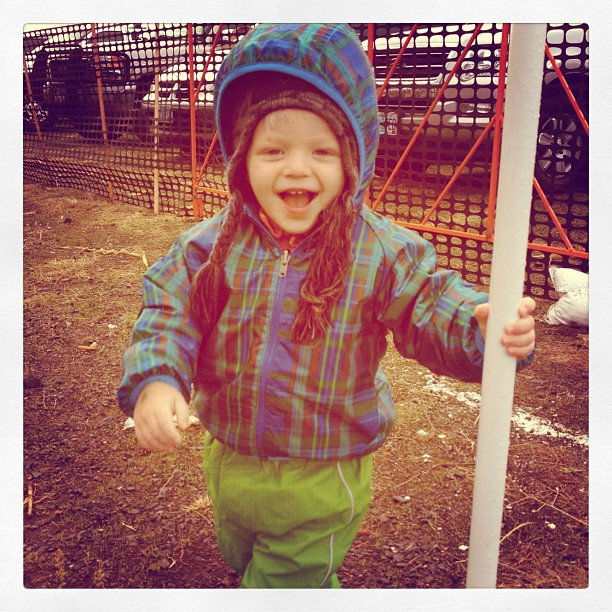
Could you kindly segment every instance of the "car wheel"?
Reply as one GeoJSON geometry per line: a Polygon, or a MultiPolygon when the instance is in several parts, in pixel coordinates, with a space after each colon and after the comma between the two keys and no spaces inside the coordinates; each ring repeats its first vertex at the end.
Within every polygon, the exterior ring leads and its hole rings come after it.
{"type": "MultiPolygon", "coordinates": [[[[588,188],[588,136],[561,83],[557,78],[543,87],[536,151],[535,176],[542,186],[567,189],[573,187],[588,188]]],[[[589,94],[588,74],[575,72],[565,75],[568,84],[577,101],[578,106],[588,120],[589,94]]]]}
{"type": "Polygon", "coordinates": [[[39,125],[41,130],[52,128],[55,121],[52,112],[43,104],[36,100],[31,101],[28,95],[24,97],[23,112],[23,129],[27,132],[35,132],[36,128],[35,115],[39,125]]]}
{"type": "Polygon", "coordinates": [[[41,130],[49,129],[55,124],[55,114],[42,102],[39,92],[39,88],[36,81],[31,77],[32,98],[28,93],[26,81],[24,76],[23,83],[23,129],[27,132],[32,132],[36,131],[35,115],[38,120],[39,125],[41,130]]]}
{"type": "Polygon", "coordinates": [[[578,118],[572,108],[572,112],[560,112],[550,115],[541,116],[538,134],[535,173],[539,183],[549,186],[565,187],[573,183],[579,175],[583,173],[586,160],[587,136],[578,118]]]}

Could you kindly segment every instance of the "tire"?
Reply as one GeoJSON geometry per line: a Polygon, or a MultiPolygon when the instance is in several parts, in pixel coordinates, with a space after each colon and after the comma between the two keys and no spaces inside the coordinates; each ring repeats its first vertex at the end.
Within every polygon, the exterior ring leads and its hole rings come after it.
{"type": "Polygon", "coordinates": [[[37,101],[34,97],[33,104],[32,102],[27,94],[24,96],[23,107],[23,130],[26,132],[36,132],[36,125],[34,116],[35,114],[41,131],[48,130],[54,126],[56,120],[52,111],[41,102],[37,101]]]}
{"type": "Polygon", "coordinates": [[[575,183],[580,175],[584,175],[587,140],[586,134],[577,117],[568,111],[559,113],[541,118],[538,136],[535,174],[540,183],[549,186],[566,187],[575,183]]]}
{"type": "MultiPolygon", "coordinates": [[[[576,112],[558,83],[554,83],[544,94],[541,108],[536,149],[535,176],[541,185],[554,188],[583,187],[588,183],[588,137],[576,112]]],[[[588,91],[583,89],[577,103],[588,118],[588,110],[580,100],[588,99],[588,91]]]]}
{"type": "Polygon", "coordinates": [[[36,115],[41,131],[52,128],[55,123],[56,119],[55,115],[51,109],[44,104],[37,92],[39,88],[33,78],[30,76],[30,83],[32,90],[32,99],[28,93],[26,81],[24,76],[23,81],[23,128],[24,132],[35,132],[36,130],[34,115],[36,115]]]}

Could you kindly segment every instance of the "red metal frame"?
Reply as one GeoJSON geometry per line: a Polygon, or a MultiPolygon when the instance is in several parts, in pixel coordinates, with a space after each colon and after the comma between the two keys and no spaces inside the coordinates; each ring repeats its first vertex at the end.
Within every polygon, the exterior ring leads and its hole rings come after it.
{"type": "Polygon", "coordinates": [[[502,28],[502,39],[500,51],[500,69],[498,81],[498,93],[496,102],[494,119],[495,127],[491,165],[489,192],[489,200],[487,216],[487,223],[486,236],[491,242],[493,238],[494,219],[497,197],[497,191],[499,172],[499,162],[501,150],[501,144],[503,121],[503,103],[505,99],[506,67],[508,55],[510,25],[506,23],[502,28]]]}
{"type": "Polygon", "coordinates": [[[553,67],[558,77],[560,82],[580,120],[587,135],[589,134],[589,127],[585,117],[580,108],[575,97],[572,92],[565,78],[557,64],[555,59],[547,43],[545,47],[545,52],[553,67]]]}
{"type": "MultiPolygon", "coordinates": [[[[500,54],[500,67],[497,98],[494,116],[473,145],[420,223],[396,222],[397,224],[417,231],[434,233],[491,243],[495,240],[493,232],[496,204],[503,121],[503,103],[505,98],[506,70],[510,24],[503,24],[500,54]],[[491,130],[494,130],[487,213],[487,228],[484,234],[441,228],[427,224],[435,211],[491,130]]],[[[221,23],[216,35],[202,76],[197,86],[194,86],[193,61],[193,38],[192,24],[188,25],[189,46],[191,137],[192,149],[193,205],[194,215],[200,218],[203,214],[203,203],[199,196],[201,192],[219,195],[229,195],[227,191],[198,185],[218,140],[216,131],[199,172],[196,161],[195,102],[221,31],[221,23]]],[[[484,24],[478,24],[399,159],[376,199],[372,202],[369,192],[365,202],[374,209],[379,205],[426,125],[433,111],[465,57],[484,24]]],[[[528,249],[588,259],[588,252],[577,250],[573,246],[536,178],[534,177],[534,186],[566,248],[530,243],[528,249]]],[[[587,134],[588,124],[568,84],[556,63],[547,44],[546,53],[587,134]]],[[[380,99],[417,28],[415,23],[409,33],[377,94],[380,99]]],[[[374,24],[368,24],[368,58],[374,64],[374,24]]]]}
{"type": "Polygon", "coordinates": [[[372,208],[376,208],[388,190],[393,181],[410,152],[413,148],[418,138],[423,131],[425,126],[434,110],[437,103],[438,103],[452,78],[457,71],[482,25],[479,24],[467,44],[447,78],[435,97],[422,120],[391,173],[381,191],[378,197],[372,204],[372,208]]]}
{"type": "Polygon", "coordinates": [[[189,78],[190,88],[190,124],[192,175],[192,196],[194,217],[203,218],[203,200],[199,197],[199,193],[211,193],[219,195],[229,195],[229,191],[200,186],[201,180],[218,139],[217,130],[214,134],[203,162],[198,170],[197,157],[197,142],[195,108],[195,103],[205,79],[206,74],[221,34],[223,23],[218,24],[218,28],[214,38],[201,76],[196,86],[193,54],[193,24],[189,22],[188,27],[189,78]]]}
{"type": "MultiPolygon", "coordinates": [[[[500,53],[500,68],[495,115],[471,148],[420,223],[413,223],[396,221],[397,224],[418,231],[424,231],[492,243],[494,238],[493,233],[501,148],[501,133],[503,125],[503,102],[505,97],[506,65],[510,24],[504,24],[502,32],[502,41],[500,53]],[[487,217],[487,229],[485,234],[438,228],[432,225],[426,225],[444,197],[451,188],[463,170],[492,128],[496,128],[494,133],[487,217]]],[[[479,23],[437,94],[376,199],[371,205],[374,210],[382,200],[423,130],[436,105],[459,67],[481,28],[479,23]]],[[[534,185],[566,248],[562,248],[532,243],[527,244],[529,249],[588,259],[588,253],[574,248],[535,176],[534,185]]],[[[562,84],[588,135],[588,125],[567,82],[556,64],[547,44],[546,53],[553,65],[562,84]]],[[[391,67],[390,73],[378,93],[379,100],[389,79],[400,58],[391,67]]],[[[416,27],[415,23],[400,52],[401,57],[416,27]]]]}
{"type": "MultiPolygon", "coordinates": [[[[379,101],[389,82],[405,51],[417,28],[417,24],[415,23],[412,28],[400,50],[397,57],[390,68],[385,80],[377,92],[377,100],[379,101]]],[[[372,44],[369,44],[368,48],[371,62],[373,64],[373,55],[374,51],[372,44]]]]}

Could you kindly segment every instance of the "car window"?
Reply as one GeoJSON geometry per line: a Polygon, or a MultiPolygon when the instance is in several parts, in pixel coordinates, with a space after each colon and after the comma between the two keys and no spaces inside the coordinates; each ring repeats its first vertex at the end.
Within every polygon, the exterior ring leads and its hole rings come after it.
{"type": "Polygon", "coordinates": [[[125,40],[125,33],[118,31],[105,31],[97,33],[97,39],[99,43],[122,42],[125,40]]]}

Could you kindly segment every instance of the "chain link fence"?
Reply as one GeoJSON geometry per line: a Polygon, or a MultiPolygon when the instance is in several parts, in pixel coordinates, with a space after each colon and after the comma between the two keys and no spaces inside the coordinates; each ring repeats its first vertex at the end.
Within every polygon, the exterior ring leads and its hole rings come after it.
{"type": "MultiPolygon", "coordinates": [[[[225,204],[224,168],[216,139],[213,110],[213,85],[216,72],[230,49],[254,24],[149,23],[69,25],[24,33],[23,119],[25,180],[95,192],[119,201],[184,216],[209,216],[225,204]]],[[[487,286],[490,272],[499,152],[503,123],[503,107],[509,26],[501,24],[356,24],[352,24],[372,62],[379,92],[380,145],[375,177],[369,197],[371,205],[379,212],[425,235],[435,246],[440,267],[457,269],[468,281],[487,286]]],[[[588,272],[588,26],[584,24],[549,24],[537,148],[525,290],[537,297],[555,297],[547,271],[550,260],[588,272]]]]}

